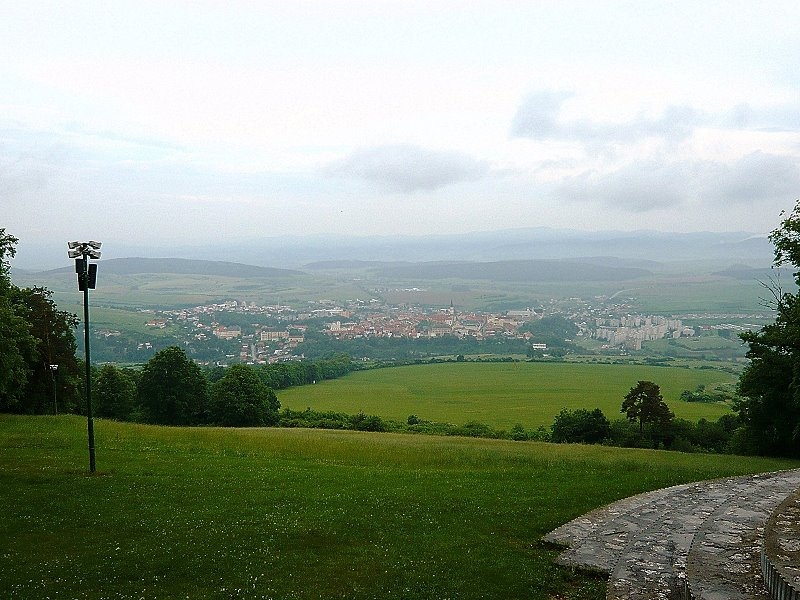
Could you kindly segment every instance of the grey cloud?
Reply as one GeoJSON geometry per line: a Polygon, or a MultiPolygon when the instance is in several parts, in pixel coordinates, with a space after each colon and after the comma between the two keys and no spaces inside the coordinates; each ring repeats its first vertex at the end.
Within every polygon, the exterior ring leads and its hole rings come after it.
{"type": "Polygon", "coordinates": [[[522,103],[512,121],[511,130],[512,137],[522,137],[536,139],[557,139],[581,141],[587,143],[604,143],[627,142],[654,136],[673,141],[681,140],[689,137],[694,129],[702,120],[700,115],[693,108],[686,106],[669,106],[660,117],[655,119],[641,116],[628,122],[615,124],[597,123],[587,120],[560,121],[559,117],[562,104],[574,94],[565,92],[539,92],[531,95],[522,103]]]}
{"type": "Polygon", "coordinates": [[[556,190],[557,196],[564,199],[582,202],[597,202],[634,212],[641,212],[678,205],[682,202],[685,195],[682,182],[686,180],[686,164],[647,164],[637,163],[615,172],[601,175],[594,172],[587,172],[565,180],[556,190]]]}
{"type": "Polygon", "coordinates": [[[650,137],[659,137],[669,141],[680,141],[688,138],[701,121],[697,112],[689,106],[669,106],[664,112],[662,116],[656,119],[640,117],[628,122],[612,124],[602,123],[595,123],[585,120],[564,124],[556,133],[559,138],[597,144],[628,143],[650,137]]]}
{"type": "Polygon", "coordinates": [[[9,160],[5,158],[0,149],[0,192],[6,199],[10,196],[30,191],[40,191],[46,187],[52,176],[51,170],[47,168],[47,165],[31,157],[15,157],[9,160]]]}
{"type": "Polygon", "coordinates": [[[575,95],[570,92],[541,91],[530,95],[523,101],[512,120],[510,131],[510,136],[543,140],[548,139],[576,141],[591,144],[605,144],[630,142],[649,137],[659,137],[669,141],[680,141],[690,137],[695,128],[707,126],[743,130],[778,131],[795,132],[800,130],[800,105],[778,105],[770,107],[754,107],[748,104],[741,104],[728,111],[713,115],[702,113],[687,105],[668,106],[660,117],[652,118],[643,115],[626,122],[610,124],[594,122],[587,119],[564,120],[560,119],[563,103],[575,95]]]}
{"type": "Polygon", "coordinates": [[[31,195],[40,195],[52,185],[73,173],[77,167],[76,153],[73,148],[55,136],[41,135],[31,135],[24,132],[7,129],[0,131],[0,193],[9,203],[13,201],[28,201],[31,195]]]}
{"type": "Polygon", "coordinates": [[[736,106],[725,118],[724,125],[737,129],[797,132],[800,128],[800,107],[785,105],[757,109],[746,103],[736,106]]]}
{"type": "Polygon", "coordinates": [[[732,166],[716,166],[716,177],[706,179],[707,186],[704,190],[704,197],[722,202],[745,203],[758,203],[759,201],[785,198],[788,202],[795,198],[800,188],[800,158],[769,154],[761,152],[755,152],[743,157],[732,166]]]}
{"type": "Polygon", "coordinates": [[[518,110],[512,122],[511,133],[512,137],[545,138],[563,136],[563,126],[558,122],[559,112],[564,101],[575,94],[568,92],[541,91],[528,96],[518,110]]]}
{"type": "Polygon", "coordinates": [[[130,168],[129,164],[139,161],[152,163],[152,159],[169,155],[176,147],[110,133],[96,133],[73,127],[68,131],[45,131],[15,127],[0,128],[0,192],[7,198],[12,197],[26,202],[30,196],[45,197],[44,192],[52,188],[76,185],[79,181],[94,180],[107,176],[110,180],[120,172],[130,168]]]}
{"type": "Polygon", "coordinates": [[[594,202],[633,212],[645,212],[657,209],[673,207],[697,200],[723,206],[732,204],[757,206],[762,203],[775,200],[793,201],[800,186],[800,160],[794,157],[755,152],[744,157],[732,165],[708,161],[652,162],[638,162],[612,173],[600,174],[589,171],[566,180],[554,190],[557,199],[587,203],[594,202]]]}
{"type": "Polygon", "coordinates": [[[640,119],[633,122],[632,134],[636,137],[649,136],[653,135],[663,137],[670,140],[680,140],[688,138],[696,127],[702,123],[701,115],[690,106],[668,106],[659,120],[640,119]]]}
{"type": "Polygon", "coordinates": [[[747,103],[735,106],[727,118],[727,124],[735,129],[745,129],[751,126],[756,121],[757,117],[755,110],[747,103]]]}
{"type": "Polygon", "coordinates": [[[356,178],[378,184],[388,190],[407,193],[422,190],[433,190],[455,183],[480,179],[488,174],[489,168],[486,162],[476,160],[465,153],[433,151],[410,145],[387,145],[358,150],[345,159],[329,165],[325,170],[328,175],[342,177],[356,178]]]}
{"type": "Polygon", "coordinates": [[[701,122],[700,114],[689,106],[669,106],[659,118],[653,119],[642,116],[626,123],[608,124],[604,123],[600,124],[584,120],[565,124],[561,130],[562,137],[590,143],[610,143],[631,142],[649,137],[659,137],[669,141],[680,141],[689,137],[693,131],[701,122]]]}

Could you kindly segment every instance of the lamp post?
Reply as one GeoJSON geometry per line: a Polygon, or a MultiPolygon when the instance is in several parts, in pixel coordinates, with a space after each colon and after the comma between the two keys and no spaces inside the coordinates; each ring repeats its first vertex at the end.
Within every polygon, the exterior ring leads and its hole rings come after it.
{"type": "Polygon", "coordinates": [[[85,382],[87,411],[89,456],[91,473],[95,473],[95,453],[93,420],[91,402],[91,376],[89,322],[89,289],[94,289],[96,283],[97,263],[89,263],[89,259],[99,259],[101,254],[99,250],[102,244],[96,241],[82,242],[68,242],[68,256],[75,259],[79,290],[84,293],[84,324],[85,362],[86,378],[85,382]]]}
{"type": "Polygon", "coordinates": [[[48,364],[51,372],[51,376],[53,383],[53,390],[54,410],[54,414],[58,416],[57,405],[57,388],[56,377],[58,368],[58,364],[48,364]]]}

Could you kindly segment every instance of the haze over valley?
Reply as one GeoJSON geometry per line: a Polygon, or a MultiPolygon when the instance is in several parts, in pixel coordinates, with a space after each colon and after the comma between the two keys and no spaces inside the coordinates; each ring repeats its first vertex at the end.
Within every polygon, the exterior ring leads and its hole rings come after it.
{"type": "MultiPolygon", "coordinates": [[[[334,235],[269,237],[254,239],[225,238],[225,243],[185,245],[135,245],[111,239],[106,241],[103,250],[104,259],[137,257],[199,259],[286,269],[314,269],[336,261],[399,262],[425,263],[447,261],[490,262],[521,260],[566,259],[602,259],[609,264],[616,258],[631,266],[652,263],[702,263],[724,267],[739,263],[755,268],[769,266],[773,258],[773,248],[766,235],[743,231],[719,233],[708,232],[674,233],[651,230],[633,231],[596,231],[562,230],[542,227],[531,229],[507,229],[496,231],[479,231],[461,234],[373,236],[334,235]]],[[[40,246],[23,245],[12,266],[17,269],[41,271],[52,269],[67,262],[61,241],[51,241],[40,246]]],[[[149,269],[159,269],[154,262],[149,269]]]]}

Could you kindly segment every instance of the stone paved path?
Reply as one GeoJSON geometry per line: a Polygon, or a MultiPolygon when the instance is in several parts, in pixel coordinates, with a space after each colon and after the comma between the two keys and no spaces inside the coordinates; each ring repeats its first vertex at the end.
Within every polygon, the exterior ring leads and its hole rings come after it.
{"type": "Polygon", "coordinates": [[[701,482],[666,488],[622,500],[577,518],[548,534],[543,540],[568,546],[558,559],[560,564],[598,570],[610,574],[607,598],[636,600],[684,598],[737,600],[768,597],[761,581],[760,557],[765,525],[771,514],[782,501],[800,488],[800,469],[790,471],[701,482]]]}

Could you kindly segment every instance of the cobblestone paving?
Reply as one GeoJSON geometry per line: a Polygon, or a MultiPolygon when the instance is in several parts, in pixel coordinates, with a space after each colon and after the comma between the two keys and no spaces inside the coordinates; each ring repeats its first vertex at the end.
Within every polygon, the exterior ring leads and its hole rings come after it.
{"type": "Polygon", "coordinates": [[[666,488],[622,500],[577,518],[548,534],[543,540],[568,546],[558,559],[559,564],[592,569],[610,573],[608,598],[633,600],[682,598],[688,587],[694,598],[714,599],[759,598],[762,591],[758,563],[765,524],[770,514],[784,498],[800,488],[800,470],[701,482],[666,488]]]}

